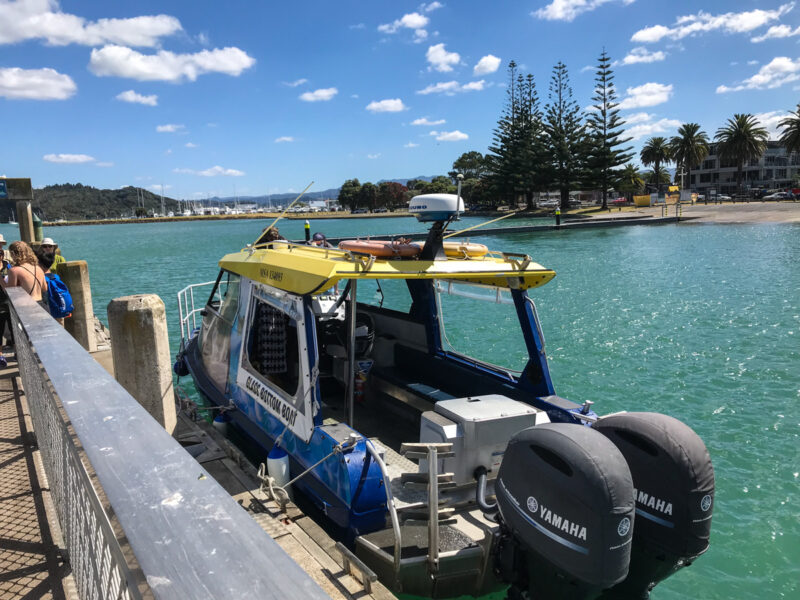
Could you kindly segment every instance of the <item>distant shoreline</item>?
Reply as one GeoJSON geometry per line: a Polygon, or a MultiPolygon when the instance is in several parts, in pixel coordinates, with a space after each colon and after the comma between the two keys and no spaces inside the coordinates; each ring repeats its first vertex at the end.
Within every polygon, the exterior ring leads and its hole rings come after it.
{"type": "MultiPolygon", "coordinates": [[[[733,203],[681,205],[681,216],[690,217],[694,223],[800,223],[800,202],[787,201],[771,202],[752,201],[733,203]]],[[[150,217],[127,219],[107,219],[55,222],[45,221],[42,226],[51,227],[86,225],[132,224],[167,222],[276,219],[280,212],[237,215],[202,215],[167,217],[150,217]]],[[[563,219],[581,219],[594,218],[609,219],[636,216],[662,216],[663,207],[659,206],[647,207],[631,207],[613,208],[604,211],[596,207],[564,211],[563,219]]],[[[295,213],[284,215],[285,220],[351,219],[395,218],[412,216],[407,212],[350,214],[346,212],[328,212],[324,213],[295,213]]],[[[519,211],[509,219],[554,217],[554,209],[540,209],[532,211],[519,211]]],[[[507,215],[508,211],[465,212],[465,216],[492,218],[507,215]]],[[[676,205],[668,205],[667,210],[668,216],[675,216],[676,205]]]]}

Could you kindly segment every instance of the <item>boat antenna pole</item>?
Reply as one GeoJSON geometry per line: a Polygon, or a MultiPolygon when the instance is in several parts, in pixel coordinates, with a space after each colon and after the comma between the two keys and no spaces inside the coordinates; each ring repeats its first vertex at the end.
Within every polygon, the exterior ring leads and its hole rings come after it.
{"type": "Polygon", "coordinates": [[[512,216],[517,214],[515,211],[510,213],[502,216],[461,230],[455,231],[443,236],[443,239],[445,239],[462,234],[468,231],[476,229],[512,216]]]}
{"type": "Polygon", "coordinates": [[[312,180],[306,187],[283,211],[264,231],[266,231],[273,227],[278,221],[282,219],[289,210],[305,193],[314,183],[312,180]]]}

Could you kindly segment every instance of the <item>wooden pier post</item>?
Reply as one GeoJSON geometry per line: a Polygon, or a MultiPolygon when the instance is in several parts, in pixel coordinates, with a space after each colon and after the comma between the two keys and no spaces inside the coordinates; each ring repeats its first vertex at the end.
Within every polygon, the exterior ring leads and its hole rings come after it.
{"type": "Polygon", "coordinates": [[[69,261],[63,264],[60,269],[60,276],[69,290],[74,306],[72,317],[65,319],[64,324],[67,331],[89,352],[97,352],[97,343],[94,328],[94,316],[87,261],[69,261]]]}
{"type": "Polygon", "coordinates": [[[172,435],[176,424],[176,416],[165,306],[159,296],[152,294],[142,294],[113,299],[108,305],[107,312],[111,341],[114,370],[117,381],[172,435]]]}

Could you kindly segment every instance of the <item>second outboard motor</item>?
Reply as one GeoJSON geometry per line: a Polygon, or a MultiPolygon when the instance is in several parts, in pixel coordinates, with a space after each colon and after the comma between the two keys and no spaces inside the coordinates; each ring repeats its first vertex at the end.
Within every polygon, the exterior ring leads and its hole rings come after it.
{"type": "Polygon", "coordinates": [[[496,574],[511,584],[509,598],[526,596],[538,600],[583,600],[595,598],[605,589],[624,579],[628,571],[634,515],[634,493],[631,475],[624,457],[606,437],[589,428],[575,424],[553,423],[537,425],[517,433],[508,444],[495,486],[496,495],[501,515],[501,538],[496,559],[496,574]]]}
{"type": "Polygon", "coordinates": [[[605,593],[603,599],[648,599],[651,588],[691,562],[708,549],[714,494],[714,472],[708,452],[703,442],[691,428],[670,416],[654,413],[621,413],[600,419],[592,428],[608,437],[621,451],[628,463],[636,490],[636,526],[634,532],[629,573],[626,580],[605,593]]]}

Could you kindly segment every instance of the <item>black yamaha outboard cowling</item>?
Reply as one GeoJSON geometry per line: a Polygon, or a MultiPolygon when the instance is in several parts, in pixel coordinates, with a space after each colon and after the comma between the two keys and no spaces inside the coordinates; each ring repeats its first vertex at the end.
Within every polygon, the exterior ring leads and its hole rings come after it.
{"type": "Polygon", "coordinates": [[[670,416],[654,413],[623,413],[599,419],[592,428],[608,437],[621,451],[628,463],[636,490],[636,517],[629,573],[627,579],[604,594],[602,598],[646,599],[655,585],[691,562],[708,549],[714,493],[714,472],[708,452],[700,437],[688,426],[670,416]]]}
{"type": "Polygon", "coordinates": [[[624,579],[628,571],[634,515],[633,486],[628,467],[621,453],[607,438],[590,428],[574,424],[553,423],[540,425],[521,431],[512,438],[507,447],[495,486],[501,517],[502,535],[496,562],[498,574],[512,585],[508,596],[514,597],[527,590],[528,597],[536,600],[596,598],[600,592],[624,579]]]}

